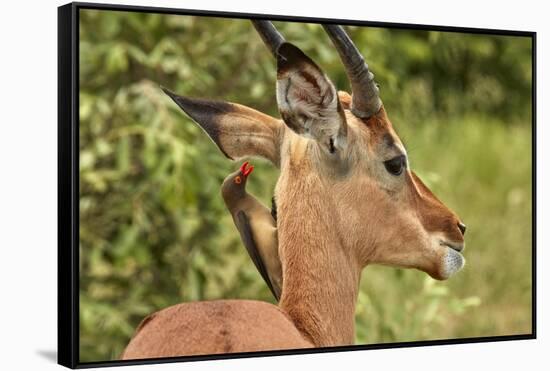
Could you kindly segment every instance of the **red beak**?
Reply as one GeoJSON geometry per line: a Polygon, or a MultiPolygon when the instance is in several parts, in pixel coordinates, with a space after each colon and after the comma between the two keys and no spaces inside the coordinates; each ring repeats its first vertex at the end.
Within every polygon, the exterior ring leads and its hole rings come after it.
{"type": "Polygon", "coordinates": [[[243,176],[246,177],[253,171],[254,167],[255,166],[248,166],[249,164],[248,160],[247,162],[243,163],[244,164],[240,167],[240,171],[243,176]]]}

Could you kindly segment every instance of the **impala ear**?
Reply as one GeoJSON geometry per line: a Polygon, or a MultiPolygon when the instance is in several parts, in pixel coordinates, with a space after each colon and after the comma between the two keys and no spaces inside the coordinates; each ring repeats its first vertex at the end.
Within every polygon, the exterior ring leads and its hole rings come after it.
{"type": "Polygon", "coordinates": [[[347,126],[343,109],[340,103],[336,89],[328,78],[318,66],[296,46],[285,42],[277,50],[277,101],[281,115],[286,125],[297,133],[315,139],[320,145],[331,153],[344,147],[347,130],[347,126]]]}
{"type": "Polygon", "coordinates": [[[272,117],[245,106],[233,103],[183,97],[163,88],[164,92],[204,130],[226,157],[235,160],[249,156],[258,156],[270,160],[275,166],[279,166],[280,158],[280,141],[284,127],[280,121],[272,117]]]}

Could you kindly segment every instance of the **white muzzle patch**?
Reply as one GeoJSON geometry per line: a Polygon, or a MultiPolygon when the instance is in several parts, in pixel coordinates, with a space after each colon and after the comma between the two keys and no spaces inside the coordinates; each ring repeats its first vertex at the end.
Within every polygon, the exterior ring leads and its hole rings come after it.
{"type": "Polygon", "coordinates": [[[446,247],[446,251],[443,257],[443,276],[445,280],[459,271],[464,267],[465,263],[465,259],[462,254],[453,249],[449,247],[446,247]]]}

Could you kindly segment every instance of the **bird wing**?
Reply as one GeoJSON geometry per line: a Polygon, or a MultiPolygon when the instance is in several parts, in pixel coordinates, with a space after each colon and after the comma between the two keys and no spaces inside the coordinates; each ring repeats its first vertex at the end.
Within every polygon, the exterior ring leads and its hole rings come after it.
{"type": "Polygon", "coordinates": [[[270,279],[265,265],[259,252],[256,241],[255,242],[249,218],[243,210],[236,212],[236,218],[235,222],[240,234],[241,238],[250,257],[264,280],[278,302],[280,298],[274,289],[270,279]]]}

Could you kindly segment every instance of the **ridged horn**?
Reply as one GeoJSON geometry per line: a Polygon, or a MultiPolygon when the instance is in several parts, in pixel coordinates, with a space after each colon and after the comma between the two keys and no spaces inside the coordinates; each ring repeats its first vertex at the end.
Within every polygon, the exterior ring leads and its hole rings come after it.
{"type": "Polygon", "coordinates": [[[382,106],[382,102],[379,96],[379,90],[374,80],[374,75],[370,71],[361,54],[351,39],[342,27],[338,25],[323,25],[324,28],[337,50],[343,63],[352,88],[352,105],[351,109],[354,115],[363,118],[367,118],[377,113],[382,106]]]}
{"type": "Polygon", "coordinates": [[[280,45],[285,41],[284,37],[280,34],[271,22],[266,20],[251,20],[255,28],[260,35],[265,44],[268,46],[274,57],[278,56],[277,55],[277,50],[280,45]]]}

